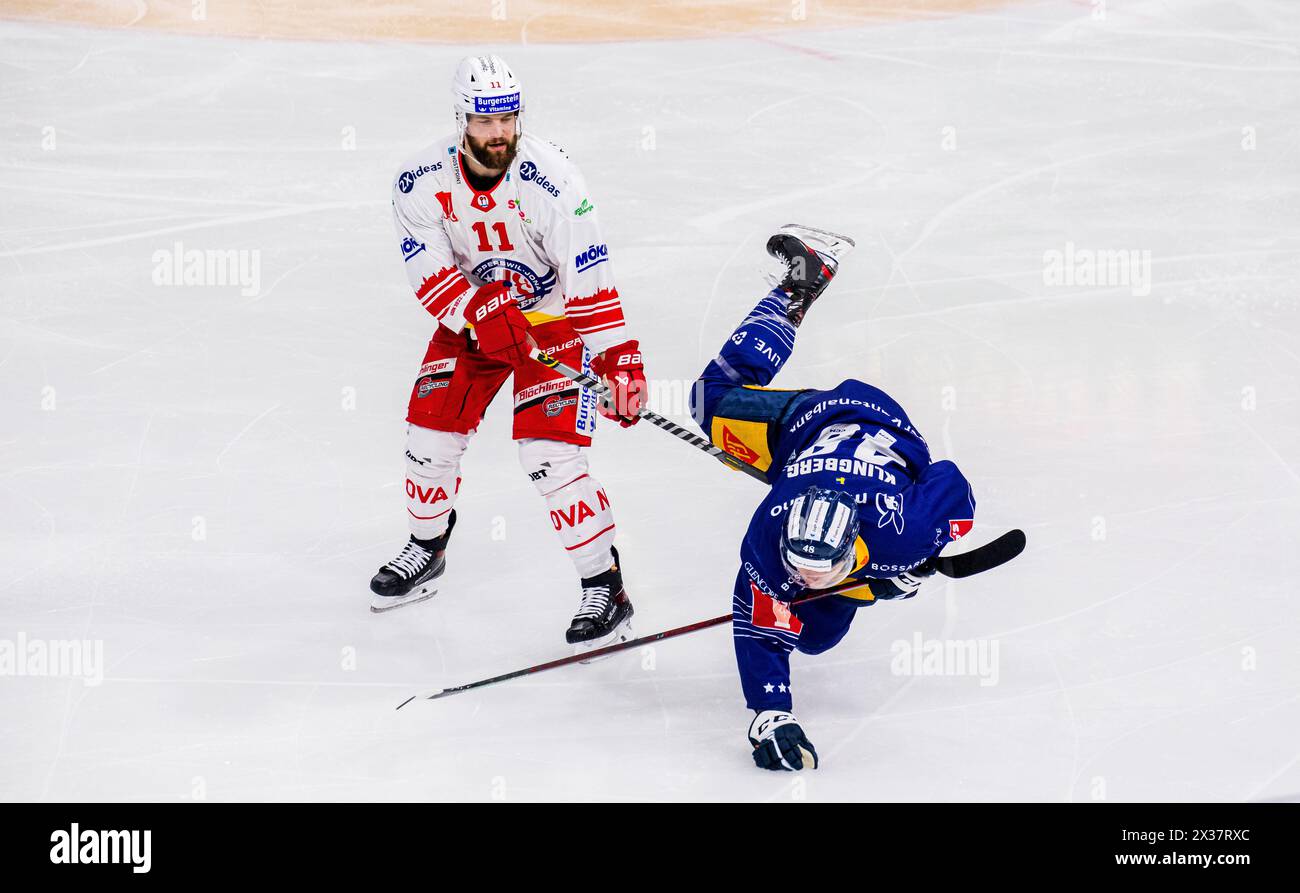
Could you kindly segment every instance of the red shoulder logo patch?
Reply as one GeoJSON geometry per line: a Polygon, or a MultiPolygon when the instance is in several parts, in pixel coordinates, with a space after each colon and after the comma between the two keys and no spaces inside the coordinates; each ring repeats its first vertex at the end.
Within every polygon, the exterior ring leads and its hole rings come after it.
{"type": "Polygon", "coordinates": [[[950,538],[953,540],[958,540],[970,532],[973,527],[973,519],[959,519],[957,520],[949,520],[949,526],[950,538]]]}
{"type": "Polygon", "coordinates": [[[777,600],[761,592],[755,583],[750,583],[752,602],[752,626],[781,631],[798,635],[802,628],[802,623],[792,612],[788,604],[777,600]]]}
{"type": "Polygon", "coordinates": [[[436,197],[441,207],[444,218],[453,221],[458,221],[453,208],[451,192],[437,192],[436,197]]]}
{"type": "Polygon", "coordinates": [[[750,448],[725,425],[722,431],[723,437],[722,449],[727,453],[751,465],[759,459],[759,454],[750,448]]]}

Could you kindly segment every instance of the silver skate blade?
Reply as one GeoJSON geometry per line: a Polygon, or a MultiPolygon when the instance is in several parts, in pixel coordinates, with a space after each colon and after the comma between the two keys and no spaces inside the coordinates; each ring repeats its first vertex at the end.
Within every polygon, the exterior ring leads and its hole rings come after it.
{"type": "MultiPolygon", "coordinates": [[[[628,641],[633,638],[631,619],[630,616],[603,637],[586,642],[574,644],[574,654],[578,655],[610,645],[617,644],[628,641]]],[[[584,665],[604,660],[614,656],[610,654],[579,661],[579,663],[584,665]]]]}
{"type": "Polygon", "coordinates": [[[787,233],[793,235],[818,252],[836,263],[856,245],[855,241],[849,236],[800,224],[790,223],[781,227],[778,232],[787,233]]]}
{"type": "Polygon", "coordinates": [[[405,595],[398,597],[390,597],[382,596],[372,593],[370,609],[371,613],[384,613],[402,607],[430,599],[438,593],[436,586],[424,585],[415,588],[405,595]]]}

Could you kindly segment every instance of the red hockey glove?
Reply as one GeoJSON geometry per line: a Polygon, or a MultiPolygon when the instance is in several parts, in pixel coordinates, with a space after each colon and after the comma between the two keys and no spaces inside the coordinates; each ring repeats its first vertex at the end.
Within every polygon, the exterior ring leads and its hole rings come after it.
{"type": "Polygon", "coordinates": [[[614,402],[612,406],[605,400],[600,401],[598,408],[602,415],[615,420],[623,427],[630,427],[639,421],[637,413],[642,407],[646,390],[646,379],[643,369],[642,357],[637,340],[631,340],[622,344],[611,347],[592,360],[592,367],[614,394],[614,402]]]}
{"type": "Polygon", "coordinates": [[[473,327],[481,352],[495,359],[515,365],[530,362],[530,352],[535,345],[529,335],[529,324],[518,308],[506,282],[491,282],[479,288],[467,306],[465,318],[473,327]]]}

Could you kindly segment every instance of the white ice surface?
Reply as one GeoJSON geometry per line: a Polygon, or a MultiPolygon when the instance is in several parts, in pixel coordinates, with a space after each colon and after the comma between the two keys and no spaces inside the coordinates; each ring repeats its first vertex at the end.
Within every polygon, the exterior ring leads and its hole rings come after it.
{"type": "MultiPolygon", "coordinates": [[[[434,601],[379,617],[368,614],[367,579],[406,537],[401,485],[404,402],[431,327],[401,272],[386,197],[397,160],[448,129],[444,82],[461,47],[207,39],[6,23],[0,26],[0,638],[103,640],[106,680],[96,688],[68,678],[0,677],[0,800],[387,799],[1229,800],[1293,798],[1300,793],[1300,664],[1295,554],[1300,537],[1300,7],[1291,2],[1110,3],[1103,22],[1085,4],[1054,2],[944,20],[762,38],[500,48],[528,81],[528,126],[562,144],[585,170],[605,224],[629,318],[656,378],[690,380],[760,292],[763,237],[792,219],[856,234],[862,247],[812,314],[778,386],[826,386],[857,376],[899,398],[940,456],[958,460],[980,501],[975,542],[1020,525],[1031,547],[1013,566],[966,582],[931,582],[914,601],[870,607],[835,651],[793,659],[797,710],[825,765],[799,779],[753,768],[728,630],[713,629],[632,655],[394,712],[415,690],[461,683],[560,655],[577,584],[510,443],[506,401],[493,406],[469,454],[448,572],[434,601]],[[261,291],[153,285],[153,253],[174,244],[261,251],[261,291]],[[998,682],[892,674],[891,642],[922,636],[998,641],[998,682]],[[1045,286],[1042,255],[1066,245],[1151,251],[1153,288],[1045,286]]],[[[592,465],[612,496],[640,634],[726,612],[739,539],[759,489],[645,424],[599,432],[592,465]]]]}

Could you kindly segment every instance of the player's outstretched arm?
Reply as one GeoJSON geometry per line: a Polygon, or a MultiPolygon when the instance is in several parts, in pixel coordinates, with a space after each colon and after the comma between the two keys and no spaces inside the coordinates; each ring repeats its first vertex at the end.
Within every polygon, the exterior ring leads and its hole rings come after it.
{"type": "MultiPolygon", "coordinates": [[[[796,647],[802,625],[787,603],[763,592],[761,582],[752,578],[743,567],[737,575],[733,597],[733,638],[740,677],[747,705],[756,713],[747,733],[755,763],[759,768],[796,771],[803,768],[817,768],[816,752],[793,715],[788,654],[796,647]]],[[[752,569],[756,565],[751,561],[746,563],[752,569]]]]}

